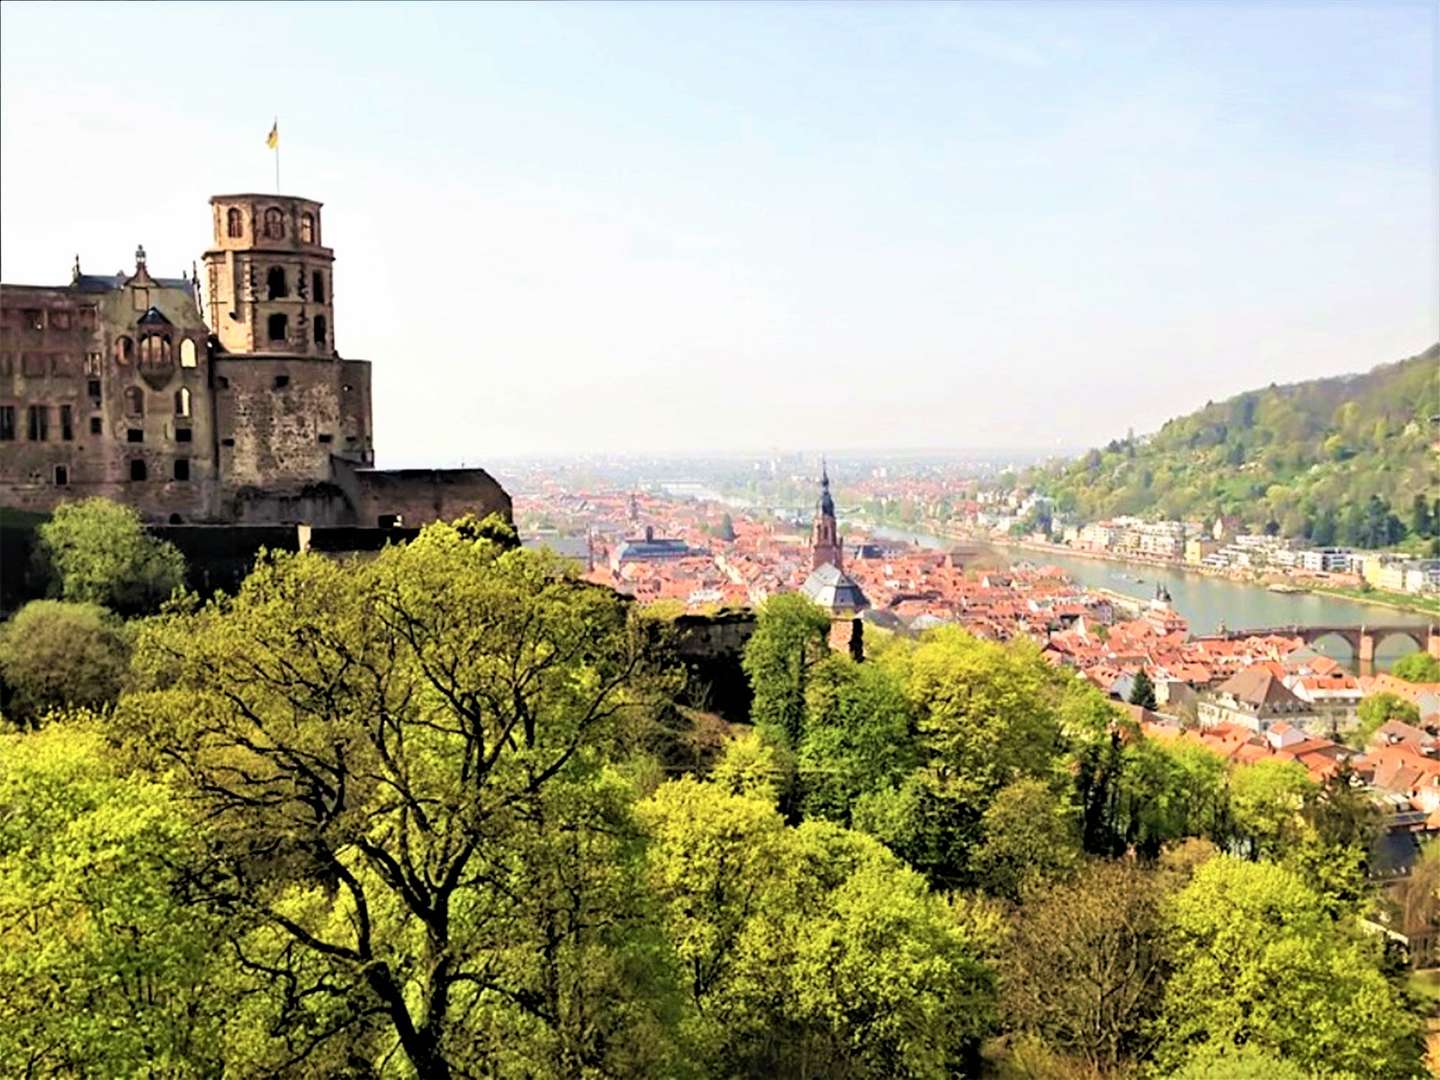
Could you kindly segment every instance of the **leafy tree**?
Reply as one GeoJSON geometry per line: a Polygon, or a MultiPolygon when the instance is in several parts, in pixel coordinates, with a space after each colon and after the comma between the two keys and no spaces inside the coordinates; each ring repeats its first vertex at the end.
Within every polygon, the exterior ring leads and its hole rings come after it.
{"type": "Polygon", "coordinates": [[[821,821],[788,830],[773,806],[686,778],[663,785],[638,809],[653,838],[650,880],[664,903],[670,938],[679,954],[696,1011],[695,1038],[715,1071],[723,1075],[948,1076],[972,1052],[991,1015],[991,977],[980,957],[982,947],[922,880],[869,838],[821,821]]]}
{"type": "Polygon", "coordinates": [[[1025,777],[1000,789],[982,817],[984,839],[975,854],[975,866],[981,885],[993,895],[1016,901],[1043,883],[1063,877],[1076,866],[1080,858],[1079,834],[1071,809],[1044,781],[1025,777]]]}
{"type": "Polygon", "coordinates": [[[1302,812],[1317,789],[1303,765],[1293,761],[1267,759],[1235,769],[1230,780],[1230,804],[1236,838],[1252,859],[1279,855],[1301,838],[1305,824],[1302,812]]]}
{"type": "Polygon", "coordinates": [[[213,948],[217,922],[184,900],[185,884],[177,867],[197,858],[195,828],[172,793],[151,779],[121,774],[95,723],[78,717],[26,735],[0,736],[0,1071],[9,1076],[216,1076],[222,1071],[221,1028],[229,999],[217,974],[224,955],[213,948]]]}
{"type": "Polygon", "coordinates": [[[1440,660],[1421,650],[1401,658],[1391,666],[1391,674],[1406,681],[1419,683],[1440,682],[1440,660]]]}
{"type": "Polygon", "coordinates": [[[1128,700],[1130,704],[1137,705],[1152,710],[1157,706],[1156,692],[1154,685],[1147,671],[1142,667],[1136,673],[1128,700]]]}
{"type": "Polygon", "coordinates": [[[112,704],[118,696],[129,659],[129,636],[120,621],[98,605],[39,599],[24,606],[0,630],[0,674],[10,693],[9,712],[19,722],[36,725],[48,710],[67,707],[102,708],[112,704]]]}
{"type": "Polygon", "coordinates": [[[746,645],[742,664],[753,691],[752,721],[759,726],[766,727],[785,739],[789,746],[798,747],[802,736],[806,691],[813,668],[827,655],[830,621],[826,612],[801,593],[773,595],[757,612],[756,628],[746,645]]]}
{"type": "Polygon", "coordinates": [[[790,789],[795,767],[788,750],[767,738],[762,730],[753,730],[727,742],[711,774],[711,779],[718,787],[730,793],[760,800],[777,806],[790,789]]]}
{"type": "Polygon", "coordinates": [[[1412,703],[1392,693],[1383,692],[1365,697],[1357,708],[1358,726],[1349,734],[1349,742],[1358,747],[1363,747],[1378,729],[1391,719],[1417,726],[1420,721],[1419,709],[1412,703]]]}
{"type": "Polygon", "coordinates": [[[808,690],[806,722],[797,760],[801,807],[806,817],[823,817],[848,825],[852,807],[862,794],[896,786],[920,763],[912,728],[911,710],[900,681],[891,666],[879,661],[860,664],[838,654],[824,660],[814,670],[808,690]]]}
{"type": "Polygon", "coordinates": [[[1199,1045],[1247,1045],[1291,1062],[1308,1071],[1400,1079],[1421,1074],[1421,1048],[1419,1020],[1381,970],[1381,943],[1348,923],[1335,924],[1326,913],[1321,899],[1295,874],[1275,864],[1218,856],[1201,865],[1168,907],[1175,968],[1164,993],[1162,1063],[1181,1064],[1199,1045]]]}
{"type": "Polygon", "coordinates": [[[123,615],[144,614],[153,611],[184,583],[185,560],[173,545],[147,536],[138,514],[132,508],[97,497],[57,507],[51,519],[37,529],[36,559],[49,583],[50,594],[68,601],[103,605],[123,615]]]}
{"type": "Polygon", "coordinates": [[[1095,1069],[1114,1070],[1126,1061],[1143,1058],[1153,1044],[1152,1030],[1166,973],[1161,902],[1163,887],[1157,874],[1126,861],[1097,860],[1088,864],[1074,878],[1030,893],[1014,920],[1001,963],[1001,1005],[1004,1021],[1016,1030],[1037,1035],[1053,1050],[1085,1059],[1095,1069]]]}
{"type": "Polygon", "coordinates": [[[1188,1056],[1182,1068],[1172,1074],[1172,1080],[1312,1080],[1312,1073],[1294,1063],[1249,1043],[1239,1045],[1218,1042],[1203,1044],[1188,1056]]]}
{"type": "Polygon", "coordinates": [[[136,662],[160,689],[121,702],[137,742],[158,749],[212,828],[220,896],[258,930],[241,944],[243,967],[269,981],[280,1008],[271,1029],[313,1045],[336,1039],[358,1043],[378,1030],[420,1076],[448,1078],[458,1063],[512,1052],[510,1035],[531,1032],[530,1054],[548,1055],[544,1070],[566,1075],[616,1067],[608,1052],[629,1042],[623,1027],[647,1027],[651,1006],[643,981],[618,986],[608,966],[592,962],[603,937],[643,932],[625,908],[607,909],[604,898],[627,893],[622,881],[568,882],[562,854],[602,866],[625,835],[623,815],[596,785],[598,753],[622,739],[643,698],[641,628],[615,594],[570,581],[554,558],[504,547],[466,521],[428,527],[409,545],[388,548],[369,564],[342,564],[313,555],[275,556],[261,562],[234,599],[219,597],[192,614],[175,614],[147,626],[136,662]],[[527,891],[549,867],[550,884],[574,895],[537,912],[527,891]]]}

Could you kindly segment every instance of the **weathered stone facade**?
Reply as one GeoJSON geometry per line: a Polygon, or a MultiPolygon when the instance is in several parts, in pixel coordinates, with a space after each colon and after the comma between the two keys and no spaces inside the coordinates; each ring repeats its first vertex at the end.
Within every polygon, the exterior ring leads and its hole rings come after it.
{"type": "Polygon", "coordinates": [[[319,525],[415,525],[468,512],[510,516],[510,498],[484,470],[374,470],[369,362],[342,358],[335,348],[333,251],[321,244],[321,203],[297,197],[244,194],[211,198],[213,243],[204,256],[204,278],[151,278],[141,248],[133,275],[84,276],[77,261],[68,287],[0,286],[0,505],[45,512],[62,501],[98,494],[130,504],[153,522],[309,523],[319,525]]]}

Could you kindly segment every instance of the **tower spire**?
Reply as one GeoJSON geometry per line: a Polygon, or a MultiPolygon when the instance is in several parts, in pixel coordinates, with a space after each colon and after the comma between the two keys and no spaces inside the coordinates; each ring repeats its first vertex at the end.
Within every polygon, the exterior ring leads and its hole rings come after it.
{"type": "Polygon", "coordinates": [[[812,533],[812,566],[817,568],[828,563],[841,570],[842,553],[833,500],[830,491],[827,463],[822,455],[821,488],[812,533]]]}

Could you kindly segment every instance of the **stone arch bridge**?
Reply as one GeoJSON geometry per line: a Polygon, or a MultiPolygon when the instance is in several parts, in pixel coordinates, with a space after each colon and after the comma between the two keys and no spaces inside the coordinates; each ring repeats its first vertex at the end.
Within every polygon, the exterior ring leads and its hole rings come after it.
{"type": "Polygon", "coordinates": [[[1242,639],[1254,636],[1279,636],[1300,638],[1308,645],[1330,635],[1339,636],[1348,643],[1356,660],[1363,663],[1373,662],[1378,646],[1386,639],[1397,635],[1410,638],[1419,649],[1440,660],[1440,625],[1412,624],[1377,625],[1296,625],[1227,631],[1223,636],[1229,639],[1242,639]]]}

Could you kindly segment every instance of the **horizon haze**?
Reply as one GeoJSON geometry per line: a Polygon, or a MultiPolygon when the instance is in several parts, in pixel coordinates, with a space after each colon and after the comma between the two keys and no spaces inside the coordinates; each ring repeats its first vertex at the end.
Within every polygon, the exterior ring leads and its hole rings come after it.
{"type": "Polygon", "coordinates": [[[6,3],[0,11],[0,270],[6,283],[64,283],[76,253],[88,274],[130,270],[141,242],[156,273],[179,276],[209,244],[212,193],[274,190],[274,157],[264,138],[278,117],[281,189],[325,203],[325,242],[335,249],[335,339],[342,356],[373,360],[376,445],[381,465],[477,463],[529,455],[696,454],[831,447],[1032,450],[1096,445],[1250,388],[1363,370],[1419,353],[1440,338],[1436,4],[864,4],[148,6],[6,3]],[[199,54],[137,46],[150,19],[199,54]]]}

